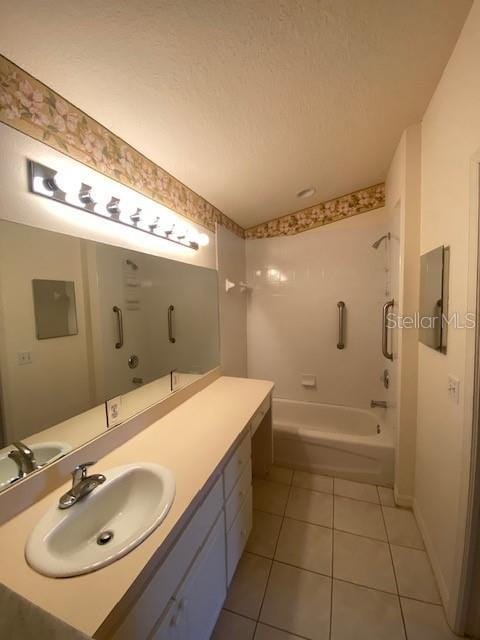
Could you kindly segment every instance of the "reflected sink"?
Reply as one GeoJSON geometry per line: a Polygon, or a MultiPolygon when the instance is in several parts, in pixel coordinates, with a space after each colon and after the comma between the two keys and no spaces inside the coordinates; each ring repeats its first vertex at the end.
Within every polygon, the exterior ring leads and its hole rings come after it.
{"type": "Polygon", "coordinates": [[[137,546],[158,527],[167,515],[175,497],[175,480],[170,470],[152,463],[137,463],[102,471],[106,478],[105,482],[80,501],[68,509],[60,510],[56,504],[46,513],[33,530],[26,544],[25,555],[30,566],[38,572],[49,577],[68,577],[92,572],[119,559],[137,546]]]}
{"type": "MultiPolygon", "coordinates": [[[[41,466],[54,461],[70,451],[72,447],[68,443],[51,441],[28,445],[34,453],[37,464],[41,466]]],[[[18,479],[18,468],[14,461],[8,459],[8,453],[15,447],[11,446],[4,449],[0,454],[0,489],[3,488],[18,479]]]]}

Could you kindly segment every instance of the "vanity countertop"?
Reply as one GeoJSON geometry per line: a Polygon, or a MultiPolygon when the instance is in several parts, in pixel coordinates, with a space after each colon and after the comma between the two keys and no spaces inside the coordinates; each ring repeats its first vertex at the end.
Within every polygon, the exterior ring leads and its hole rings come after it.
{"type": "Polygon", "coordinates": [[[273,388],[272,382],[222,376],[218,379],[124,444],[102,458],[92,469],[91,473],[101,473],[113,467],[132,462],[155,462],[171,469],[176,479],[176,497],[168,515],[161,525],[140,545],[124,557],[98,571],[81,576],[64,579],[47,578],[33,571],[24,560],[24,549],[27,538],[38,520],[46,511],[69,488],[70,483],[65,484],[0,527],[0,581],[18,594],[87,635],[93,635],[111,613],[151,560],[158,555],[163,543],[169,544],[185,524],[185,516],[233,445],[245,429],[254,413],[273,388]]]}

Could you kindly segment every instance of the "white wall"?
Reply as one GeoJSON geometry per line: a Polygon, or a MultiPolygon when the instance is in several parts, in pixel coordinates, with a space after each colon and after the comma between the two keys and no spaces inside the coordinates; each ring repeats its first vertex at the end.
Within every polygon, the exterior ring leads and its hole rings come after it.
{"type": "Polygon", "coordinates": [[[217,225],[217,260],[219,291],[220,337],[221,359],[222,370],[225,375],[247,377],[247,339],[246,326],[247,292],[240,289],[239,283],[246,280],[245,241],[221,226],[217,225]],[[237,285],[227,293],[225,289],[225,282],[227,278],[237,285]]]}
{"type": "MultiPolygon", "coordinates": [[[[463,314],[468,308],[476,271],[469,272],[469,242],[475,240],[478,193],[472,193],[472,188],[478,189],[477,180],[480,143],[480,94],[479,71],[480,49],[480,2],[476,0],[455,49],[424,117],[422,127],[421,254],[443,244],[451,246],[449,310],[463,314]]],[[[459,554],[464,545],[466,478],[468,473],[471,429],[470,416],[471,401],[470,390],[473,351],[468,330],[449,329],[447,354],[443,355],[419,344],[417,443],[417,466],[415,486],[415,508],[425,536],[450,621],[453,624],[458,592],[459,554]],[[449,373],[461,380],[461,401],[457,405],[450,400],[447,391],[449,373]]]]}
{"type": "Polygon", "coordinates": [[[385,361],[381,353],[381,311],[385,298],[386,272],[386,249],[384,244],[376,251],[371,244],[387,231],[387,217],[384,208],[293,236],[246,241],[247,281],[254,287],[249,296],[247,319],[248,347],[248,372],[250,377],[272,379],[275,383],[275,395],[279,397],[367,408],[371,399],[385,399],[385,390],[380,380],[385,361]],[[338,330],[338,303],[341,299],[346,303],[347,317],[346,348],[337,350],[338,330]],[[301,373],[316,375],[317,387],[309,390],[301,385],[301,373]]]}

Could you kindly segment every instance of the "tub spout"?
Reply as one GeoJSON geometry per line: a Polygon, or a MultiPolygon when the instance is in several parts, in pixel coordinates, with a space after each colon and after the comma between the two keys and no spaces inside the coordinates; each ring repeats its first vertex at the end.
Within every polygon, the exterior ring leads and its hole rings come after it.
{"type": "Polygon", "coordinates": [[[373,408],[378,407],[386,409],[387,407],[387,403],[388,402],[384,401],[371,400],[370,407],[373,408]]]}

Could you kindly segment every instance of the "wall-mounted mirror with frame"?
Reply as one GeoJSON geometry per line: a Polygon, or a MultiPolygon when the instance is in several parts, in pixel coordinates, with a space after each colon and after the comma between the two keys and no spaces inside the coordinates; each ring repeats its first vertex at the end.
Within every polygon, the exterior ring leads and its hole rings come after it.
{"type": "Polygon", "coordinates": [[[219,365],[218,292],[215,270],[11,222],[0,220],[0,349],[1,411],[0,491],[18,481],[27,470],[20,468],[18,452],[24,443],[34,454],[34,467],[40,467],[95,438],[107,429],[105,400],[121,396],[119,423],[172,393],[219,365]]]}
{"type": "Polygon", "coordinates": [[[419,340],[425,345],[442,353],[447,353],[447,337],[449,265],[450,253],[449,247],[440,246],[422,255],[420,265],[420,294],[419,317],[419,340]]]}

